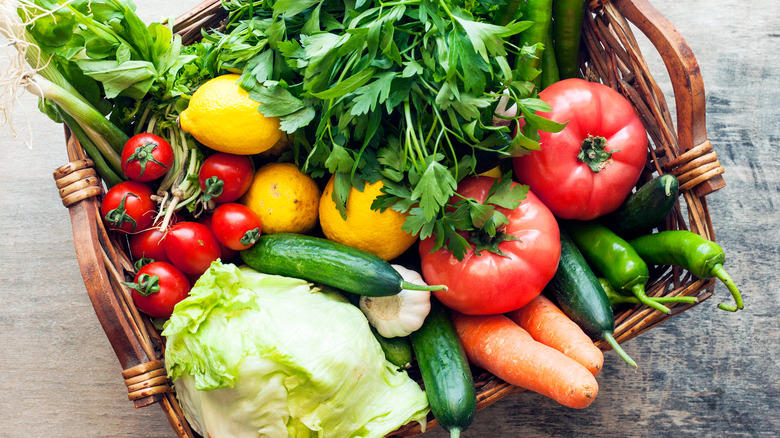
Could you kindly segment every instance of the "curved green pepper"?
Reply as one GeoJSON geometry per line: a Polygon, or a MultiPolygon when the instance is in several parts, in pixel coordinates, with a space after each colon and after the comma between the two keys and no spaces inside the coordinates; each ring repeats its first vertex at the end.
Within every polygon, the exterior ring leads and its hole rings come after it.
{"type": "MultiPolygon", "coordinates": [[[[584,222],[566,221],[564,226],[592,268],[600,272],[616,290],[621,292],[626,291],[631,293],[643,304],[667,314],[671,313],[670,309],[653,298],[646,296],[645,287],[649,277],[649,268],[645,262],[630,244],[599,222],[584,222]]],[[[696,297],[675,297],[675,302],[694,303],[696,297]]]]}
{"type": "Polygon", "coordinates": [[[706,279],[716,277],[724,283],[731,293],[735,301],[735,305],[720,303],[719,308],[732,312],[744,308],[743,300],[737,286],[722,266],[725,261],[725,255],[721,247],[714,242],[710,241],[695,233],[684,230],[670,230],[639,237],[628,242],[647,263],[662,265],[674,265],[679,266],[687,270],[697,277],[706,279]]]}

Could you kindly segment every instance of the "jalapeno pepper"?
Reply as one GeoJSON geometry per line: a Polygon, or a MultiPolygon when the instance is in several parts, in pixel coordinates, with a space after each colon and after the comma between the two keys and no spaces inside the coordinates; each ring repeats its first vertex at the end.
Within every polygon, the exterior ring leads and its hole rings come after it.
{"type": "MultiPolygon", "coordinates": [[[[616,290],[622,293],[630,292],[643,304],[667,314],[671,313],[670,309],[653,298],[646,296],[645,287],[649,277],[649,267],[630,244],[602,224],[594,221],[588,222],[568,221],[563,223],[570,236],[593,269],[600,272],[616,290]]],[[[694,303],[696,297],[673,297],[675,302],[694,303]]]]}
{"type": "Polygon", "coordinates": [[[731,293],[736,305],[720,303],[718,307],[727,311],[736,311],[745,307],[737,286],[722,266],[725,261],[725,253],[719,245],[693,232],[682,230],[671,230],[642,236],[628,242],[647,263],[663,265],[675,265],[687,270],[697,277],[705,279],[716,277],[724,283],[731,293]]]}

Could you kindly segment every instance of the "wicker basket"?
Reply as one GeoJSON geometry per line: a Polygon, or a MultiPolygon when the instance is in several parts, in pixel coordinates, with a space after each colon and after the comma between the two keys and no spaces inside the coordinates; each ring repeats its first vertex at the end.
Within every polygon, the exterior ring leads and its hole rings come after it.
{"type": "MultiPolygon", "coordinates": [[[[672,25],[645,0],[590,0],[584,23],[580,73],[585,79],[601,82],[619,91],[631,101],[644,122],[650,138],[648,162],[640,183],[657,174],[672,173],[680,180],[682,197],[666,225],[670,229],[688,229],[714,241],[714,234],[705,196],[724,186],[723,170],[706,136],[704,88],[697,63],[688,45],[672,25]],[[661,55],[671,79],[676,105],[676,129],[662,92],[651,75],[630,27],[629,22],[646,35],[661,55]]],[[[163,355],[164,342],[148,318],[140,314],[133,305],[129,289],[120,283],[134,272],[123,240],[106,230],[98,212],[102,185],[83,149],[66,128],[66,145],[70,162],[54,172],[57,187],[70,214],[79,266],[92,304],[122,367],[130,398],[137,408],[159,403],[179,437],[196,437],[183,416],[164,368],[163,355]]],[[[715,280],[701,280],[680,269],[669,268],[653,272],[647,290],[649,296],[698,296],[700,302],[711,297],[715,280]]],[[[693,307],[679,304],[672,308],[672,315],[637,306],[617,314],[615,336],[621,343],[641,334],[670,317],[693,307]]],[[[200,38],[200,28],[218,28],[226,15],[218,0],[208,0],[176,20],[176,30],[187,44],[200,38]]],[[[474,369],[479,410],[521,389],[510,385],[482,370],[474,369]]],[[[391,436],[412,436],[420,433],[419,424],[409,423],[391,436]]],[[[598,341],[598,347],[606,350],[610,346],[598,341]]]]}

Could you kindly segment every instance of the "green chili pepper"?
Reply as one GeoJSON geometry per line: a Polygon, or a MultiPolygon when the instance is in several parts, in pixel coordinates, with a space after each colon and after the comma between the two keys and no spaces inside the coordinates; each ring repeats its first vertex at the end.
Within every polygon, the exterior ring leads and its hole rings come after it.
{"type": "Polygon", "coordinates": [[[561,79],[577,77],[579,68],[579,55],[580,41],[582,29],[582,23],[584,12],[584,0],[555,0],[553,4],[553,31],[555,46],[555,52],[561,79]]]}
{"type": "Polygon", "coordinates": [[[548,32],[548,35],[542,55],[541,70],[541,90],[560,80],[553,40],[552,27],[551,25],[548,32]]]}
{"type": "MultiPolygon", "coordinates": [[[[667,314],[671,313],[670,309],[660,303],[654,298],[648,297],[645,292],[645,287],[649,277],[649,270],[647,265],[630,244],[599,222],[582,222],[568,221],[563,223],[570,236],[593,269],[600,272],[609,282],[615,290],[622,292],[630,292],[643,304],[667,314]]],[[[673,297],[675,302],[694,303],[696,297],[673,297]]]]}
{"type": "MultiPolygon", "coordinates": [[[[495,24],[501,26],[505,26],[515,19],[517,18],[517,13],[520,9],[521,4],[525,4],[525,0],[505,0],[502,5],[500,5],[495,16],[495,24]]],[[[522,13],[518,15],[522,16],[522,13]]]]}
{"type": "Polygon", "coordinates": [[[519,58],[516,67],[520,70],[520,75],[521,79],[530,81],[534,83],[538,89],[541,84],[541,79],[540,70],[542,62],[543,48],[547,41],[549,28],[551,23],[552,15],[552,0],[528,0],[525,6],[520,5],[524,12],[523,19],[535,23],[530,27],[521,33],[519,41],[521,47],[538,45],[535,52],[536,58],[524,62],[519,58]]]}
{"type": "Polygon", "coordinates": [[[693,232],[682,230],[671,230],[642,236],[628,242],[647,263],[663,265],[674,265],[684,268],[697,277],[706,279],[716,277],[724,283],[731,293],[736,305],[721,303],[717,306],[723,310],[734,311],[744,308],[743,300],[737,286],[722,266],[725,260],[725,253],[719,245],[693,232]]]}

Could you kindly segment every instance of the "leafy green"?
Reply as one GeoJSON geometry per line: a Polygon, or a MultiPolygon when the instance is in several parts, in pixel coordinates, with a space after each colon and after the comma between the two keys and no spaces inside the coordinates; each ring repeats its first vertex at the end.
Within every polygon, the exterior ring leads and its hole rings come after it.
{"type": "MultiPolygon", "coordinates": [[[[315,176],[337,174],[333,198],[343,216],[350,188],[381,178],[386,188],[372,208],[391,208],[409,214],[404,230],[424,236],[434,236],[460,255],[469,243],[457,233],[487,227],[490,233],[505,220],[490,208],[468,204],[463,211],[452,202],[459,180],[476,173],[476,166],[483,156],[507,157],[538,149],[538,130],[560,130],[562,126],[534,114],[548,107],[535,97],[533,85],[518,73],[535,49],[516,45],[519,35],[533,23],[501,15],[502,1],[421,0],[326,2],[320,0],[261,2],[226,1],[230,16],[225,32],[206,36],[205,41],[221,49],[208,61],[214,75],[229,67],[242,71],[242,85],[260,105],[264,114],[280,117],[282,128],[292,135],[293,157],[301,169],[315,176]],[[526,129],[513,140],[508,127],[492,127],[492,115],[504,91],[518,108],[518,115],[509,119],[524,119],[526,129]],[[250,58],[243,47],[256,48],[250,58]]],[[[503,180],[495,196],[497,206],[518,193],[509,190],[509,180],[503,180]]]]}
{"type": "Polygon", "coordinates": [[[177,304],[163,331],[166,338],[165,363],[190,424],[201,436],[349,436],[382,437],[409,421],[425,421],[428,405],[425,395],[416,382],[387,361],[363,314],[338,293],[321,291],[302,280],[258,273],[250,268],[217,262],[199,279],[186,299],[177,304]]]}

